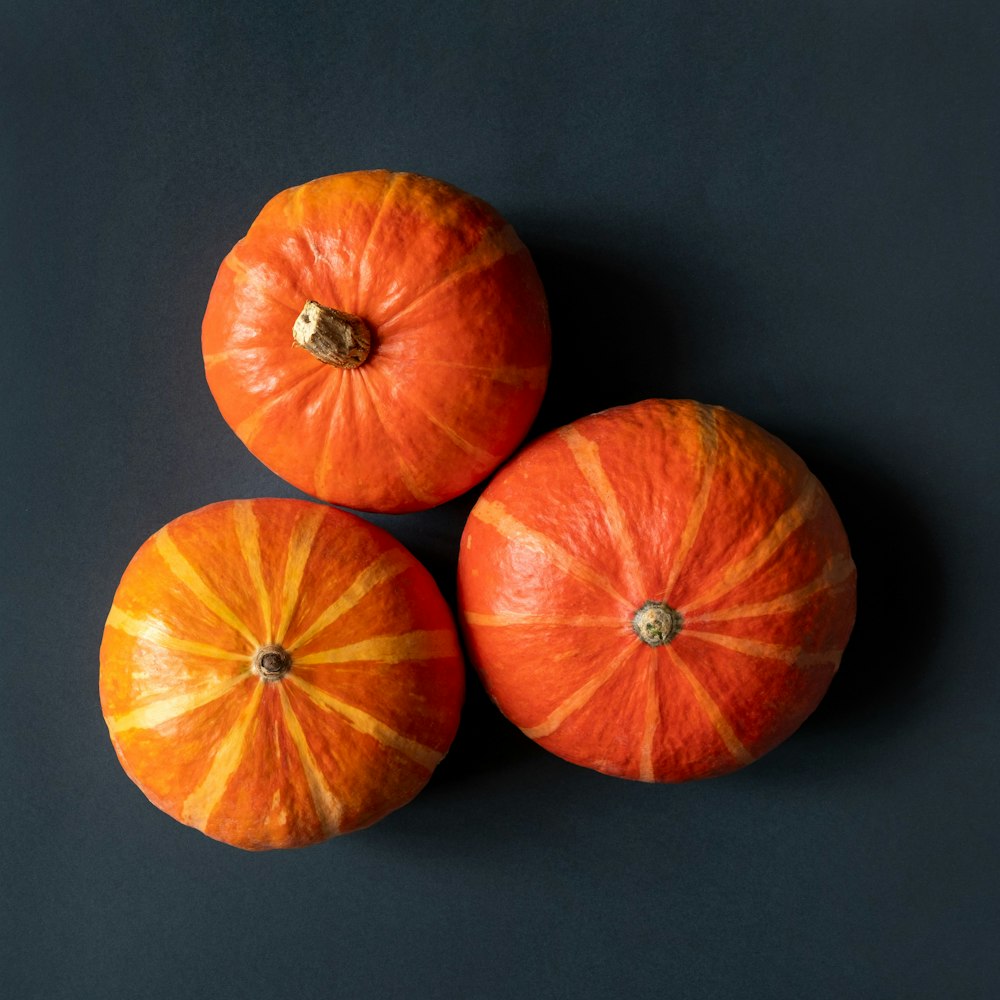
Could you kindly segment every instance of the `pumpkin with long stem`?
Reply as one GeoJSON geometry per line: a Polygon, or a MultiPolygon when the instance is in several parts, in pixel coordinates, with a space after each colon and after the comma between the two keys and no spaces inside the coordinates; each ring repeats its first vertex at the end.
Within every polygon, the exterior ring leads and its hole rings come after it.
{"type": "Polygon", "coordinates": [[[425,509],[457,496],[487,476],[520,442],[538,411],[550,366],[550,336],[545,296],[531,257],[513,230],[490,205],[442,182],[409,173],[361,171],[325,177],[282,192],[271,199],[223,262],[211,292],[203,324],[203,349],[207,380],[223,416],[250,451],[281,477],[313,496],[358,509],[397,512],[425,509]]]}

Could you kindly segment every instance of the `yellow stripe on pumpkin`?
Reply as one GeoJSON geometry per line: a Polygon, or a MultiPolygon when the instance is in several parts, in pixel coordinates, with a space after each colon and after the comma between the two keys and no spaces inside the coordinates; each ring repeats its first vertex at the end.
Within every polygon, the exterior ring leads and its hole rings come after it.
{"type": "Polygon", "coordinates": [[[393,420],[384,416],[381,410],[377,393],[371,382],[369,375],[363,367],[356,370],[365,389],[368,401],[377,421],[381,427],[387,445],[396,461],[401,481],[413,498],[421,502],[435,505],[440,499],[425,489],[420,482],[418,469],[404,457],[396,440],[391,434],[389,429],[393,420]]]}
{"type": "Polygon", "coordinates": [[[670,604],[671,594],[683,570],[692,547],[699,532],[713,483],[718,447],[717,431],[714,410],[707,406],[698,406],[702,461],[699,470],[700,485],[687,516],[677,550],[669,568],[667,579],[663,592],[663,600],[670,604]]]}
{"type": "Polygon", "coordinates": [[[271,600],[269,590],[264,580],[259,533],[259,523],[250,501],[236,501],[233,506],[233,512],[237,538],[244,560],[260,601],[261,613],[265,632],[262,642],[266,644],[272,642],[271,600]]]}
{"type": "Polygon", "coordinates": [[[691,687],[697,701],[731,755],[742,765],[750,764],[754,758],[737,737],[732,727],[714,700],[672,646],[663,646],[691,687]]]}
{"type": "Polygon", "coordinates": [[[795,666],[803,668],[832,664],[834,668],[834,673],[838,669],[843,653],[843,649],[835,648],[812,653],[802,653],[796,660],[795,666]]]}
{"type": "Polygon", "coordinates": [[[211,611],[222,621],[231,627],[249,643],[251,649],[255,649],[259,644],[252,632],[233,610],[212,590],[179,550],[165,527],[155,535],[155,547],[173,574],[211,611]]]}
{"type": "Polygon", "coordinates": [[[206,753],[212,753],[212,763],[209,770],[196,789],[186,798],[181,809],[182,821],[203,831],[212,813],[224,795],[229,781],[239,765],[245,745],[247,733],[259,706],[265,684],[259,682],[252,685],[252,693],[232,728],[215,748],[206,747],[206,753]]]}
{"type": "Polygon", "coordinates": [[[367,257],[384,216],[387,208],[391,203],[391,196],[398,187],[403,175],[399,173],[389,173],[378,207],[375,212],[366,240],[357,257],[357,282],[355,290],[355,301],[351,311],[356,312],[362,309],[362,305],[365,301],[368,290],[368,280],[367,257]]]}
{"type": "Polygon", "coordinates": [[[353,413],[343,414],[344,405],[353,405],[355,391],[347,378],[327,379],[321,388],[321,396],[323,400],[323,408],[328,424],[325,432],[319,457],[312,470],[314,495],[321,496],[326,490],[326,486],[331,474],[337,470],[337,463],[334,454],[341,441],[342,428],[352,426],[355,419],[353,413]]]}
{"type": "Polygon", "coordinates": [[[236,353],[238,353],[237,349],[229,349],[218,352],[203,354],[204,363],[206,368],[219,364],[230,359],[236,353]]]}
{"type": "Polygon", "coordinates": [[[308,380],[327,374],[330,366],[316,365],[308,367],[289,380],[284,382],[278,390],[261,401],[250,414],[239,423],[234,429],[238,437],[249,447],[253,440],[262,428],[272,410],[287,404],[286,396],[301,390],[301,386],[308,380]]]}
{"type": "Polygon", "coordinates": [[[772,644],[753,639],[712,632],[689,626],[685,622],[684,635],[706,641],[752,657],[775,660],[789,664],[795,663],[801,654],[801,647],[772,644]]]}
{"type": "MultiPolygon", "coordinates": [[[[408,569],[412,565],[404,553],[396,549],[390,549],[382,554],[370,565],[360,573],[341,596],[324,610],[311,624],[293,640],[285,645],[291,651],[305,644],[355,606],[374,588],[392,579],[408,569]]],[[[296,657],[296,662],[306,662],[306,658],[296,657]]]]}
{"type": "Polygon", "coordinates": [[[486,365],[475,365],[441,359],[415,358],[408,362],[420,367],[427,366],[437,366],[459,370],[466,374],[519,388],[542,388],[547,381],[549,369],[546,365],[526,367],[516,366],[505,366],[493,367],[486,365]]]}
{"type": "Polygon", "coordinates": [[[121,715],[108,718],[107,723],[112,735],[133,729],[153,729],[175,720],[222,697],[249,679],[245,672],[234,676],[216,679],[213,683],[187,691],[183,694],[158,698],[121,715]]]}
{"type": "Polygon", "coordinates": [[[717,585],[698,595],[684,610],[686,615],[691,610],[709,605],[734,589],[762,567],[778,550],[792,533],[808,521],[817,512],[820,493],[818,481],[810,475],[802,492],[796,500],[777,520],[770,531],[747,556],[734,562],[723,571],[717,585]]]}
{"type": "Polygon", "coordinates": [[[803,652],[801,647],[776,645],[755,640],[705,631],[685,625],[685,634],[693,638],[702,639],[749,656],[766,659],[772,659],[802,668],[832,663],[838,667],[843,651],[840,647],[814,652],[803,652]]]}
{"type": "Polygon", "coordinates": [[[380,331],[389,332],[400,319],[405,317],[428,297],[438,292],[468,275],[491,267],[503,258],[520,249],[520,243],[509,224],[500,230],[490,230],[485,233],[475,247],[456,264],[454,268],[427,288],[420,292],[387,318],[380,325],[380,331]]]}
{"type": "Polygon", "coordinates": [[[493,614],[466,612],[464,618],[468,625],[505,627],[509,626],[566,627],[591,627],[614,628],[627,634],[633,631],[630,621],[624,617],[578,615],[541,615],[512,612],[493,614]]]}
{"type": "Polygon", "coordinates": [[[609,681],[629,656],[635,652],[635,645],[630,643],[599,672],[595,674],[579,688],[564,700],[537,725],[523,729],[524,733],[532,739],[539,739],[550,735],[557,730],[568,717],[583,708],[603,685],[609,681]]]}
{"type": "Polygon", "coordinates": [[[802,606],[808,598],[820,591],[838,586],[849,579],[854,570],[854,565],[851,559],[844,556],[834,556],[826,563],[817,578],[804,586],[768,601],[727,608],[722,608],[700,614],[685,616],[685,623],[689,626],[695,623],[710,621],[724,621],[742,618],[757,617],[793,611],[802,606]]]}
{"type": "MultiPolygon", "coordinates": [[[[578,468],[599,501],[612,537],[622,547],[625,564],[634,572],[638,572],[642,562],[638,556],[629,520],[625,517],[614,489],[601,462],[598,445],[570,425],[557,431],[569,449],[578,468]]],[[[641,593],[643,585],[640,578],[634,582],[641,593]]]]}
{"type": "Polygon", "coordinates": [[[312,753],[300,722],[289,701],[284,684],[279,684],[279,693],[285,726],[300,758],[309,788],[312,803],[324,835],[331,836],[339,832],[343,819],[344,805],[333,793],[329,787],[321,770],[312,753]]]}
{"type": "Polygon", "coordinates": [[[138,619],[124,611],[116,605],[112,605],[106,624],[106,626],[125,633],[150,644],[176,652],[187,653],[212,659],[249,663],[249,653],[229,650],[209,644],[177,637],[170,633],[162,621],[152,618],[138,619]]]}
{"type": "Polygon", "coordinates": [[[408,633],[376,636],[342,647],[296,656],[295,663],[305,665],[322,665],[368,661],[389,664],[457,656],[459,652],[454,635],[450,630],[440,630],[434,631],[416,630],[408,633]]]}
{"type": "Polygon", "coordinates": [[[643,734],[640,752],[639,780],[651,782],[656,781],[652,756],[654,738],[661,721],[657,677],[658,658],[655,649],[651,647],[647,672],[647,687],[643,734]]]}
{"type": "Polygon", "coordinates": [[[458,448],[478,461],[491,467],[497,464],[502,456],[496,455],[474,444],[463,437],[453,428],[446,424],[432,413],[429,409],[419,403],[412,393],[407,398],[407,405],[423,415],[425,419],[439,430],[458,448]]]}
{"type": "Polygon", "coordinates": [[[325,516],[323,508],[309,508],[295,521],[287,551],[281,598],[281,618],[275,636],[275,642],[279,644],[283,643],[298,604],[302,580],[306,564],[311,553],[316,534],[325,516]]]}
{"type": "Polygon", "coordinates": [[[473,509],[473,515],[482,522],[492,527],[506,538],[522,545],[526,539],[546,556],[552,563],[572,577],[609,595],[625,607],[631,609],[634,603],[626,599],[606,576],[598,572],[569,552],[548,536],[527,526],[510,514],[502,503],[481,499],[473,509]]]}
{"type": "Polygon", "coordinates": [[[395,750],[414,762],[428,770],[433,770],[443,757],[442,753],[404,736],[371,714],[337,699],[323,690],[308,683],[300,677],[289,675],[288,680],[299,688],[315,703],[326,710],[336,713],[356,730],[373,738],[383,745],[395,750]]]}

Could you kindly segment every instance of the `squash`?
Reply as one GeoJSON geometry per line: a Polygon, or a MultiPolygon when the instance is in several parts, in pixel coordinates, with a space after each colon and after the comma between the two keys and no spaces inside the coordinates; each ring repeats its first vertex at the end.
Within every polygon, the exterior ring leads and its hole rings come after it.
{"type": "Polygon", "coordinates": [[[755,760],[789,736],[816,707],[837,669],[854,620],[856,575],[844,529],[826,492],[793,451],[751,422],[723,409],[688,401],[650,400],[583,418],[534,442],[496,476],[473,508],[464,532],[459,563],[460,616],[469,652],[489,693],[504,714],[540,745],[571,762],[617,776],[648,781],[678,781],[730,772],[755,760]]]}
{"type": "Polygon", "coordinates": [[[331,175],[282,192],[268,202],[247,233],[223,261],[210,295],[203,325],[205,375],[223,417],[253,454],[289,483],[324,500],[364,510],[398,512],[426,509],[461,494],[486,477],[520,442],[538,411],[550,367],[550,334],[545,296],[531,257],[510,226],[489,205],[442,182],[417,175],[380,170],[331,175]]]}
{"type": "Polygon", "coordinates": [[[449,747],[457,728],[464,687],[463,667],[451,614],[426,569],[390,535],[350,513],[299,500],[263,499],[219,502],[174,520],[143,543],[123,575],[106,624],[101,650],[100,697],[113,746],[125,771],[153,803],[174,818],[228,844],[251,850],[302,846],[369,825],[415,797],[449,747]]]}

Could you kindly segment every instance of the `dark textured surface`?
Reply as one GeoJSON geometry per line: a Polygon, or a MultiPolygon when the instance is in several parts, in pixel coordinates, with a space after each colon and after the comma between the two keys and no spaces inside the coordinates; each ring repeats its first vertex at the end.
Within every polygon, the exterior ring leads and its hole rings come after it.
{"type": "MultiPolygon", "coordinates": [[[[419,4],[98,4],[6,3],[0,16],[0,279],[5,489],[0,544],[4,614],[2,990],[11,997],[585,998],[995,998],[998,922],[997,573],[1000,85],[995,4],[847,3],[419,4]],[[787,440],[822,478],[841,510],[861,573],[859,623],[827,702],[791,741],[741,774],[696,785],[649,787],[609,779],[550,758],[500,719],[473,680],[458,742],[423,796],[373,829],[302,852],[250,856],[214,843],[150,807],[118,767],[99,712],[96,657],[105,615],[124,565],[149,533],[182,512],[225,497],[294,494],[247,453],[217,415],[200,367],[199,322],[218,263],[271,193],[320,174],[377,165],[429,173],[485,197],[513,222],[534,254],[551,299],[557,361],[537,431],[609,405],[651,396],[690,396],[736,409],[787,440]]],[[[448,599],[469,495],[427,514],[378,518],[433,569],[448,599]]]]}

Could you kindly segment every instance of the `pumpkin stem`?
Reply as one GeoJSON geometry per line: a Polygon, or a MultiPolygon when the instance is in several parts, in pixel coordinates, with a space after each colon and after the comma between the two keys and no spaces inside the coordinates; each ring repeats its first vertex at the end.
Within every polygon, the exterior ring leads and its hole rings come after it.
{"type": "Polygon", "coordinates": [[[679,632],[683,624],[683,617],[678,611],[661,602],[647,601],[633,616],[633,629],[639,638],[650,646],[658,646],[668,644],[679,632]]]}
{"type": "Polygon", "coordinates": [[[269,644],[260,647],[254,655],[251,668],[263,681],[271,682],[279,680],[292,668],[292,657],[281,645],[269,644]]]}
{"type": "Polygon", "coordinates": [[[292,332],[294,343],[306,349],[321,362],[340,368],[349,369],[359,367],[367,358],[371,348],[371,334],[366,322],[359,317],[322,305],[315,301],[308,300],[294,323],[292,332]]]}

